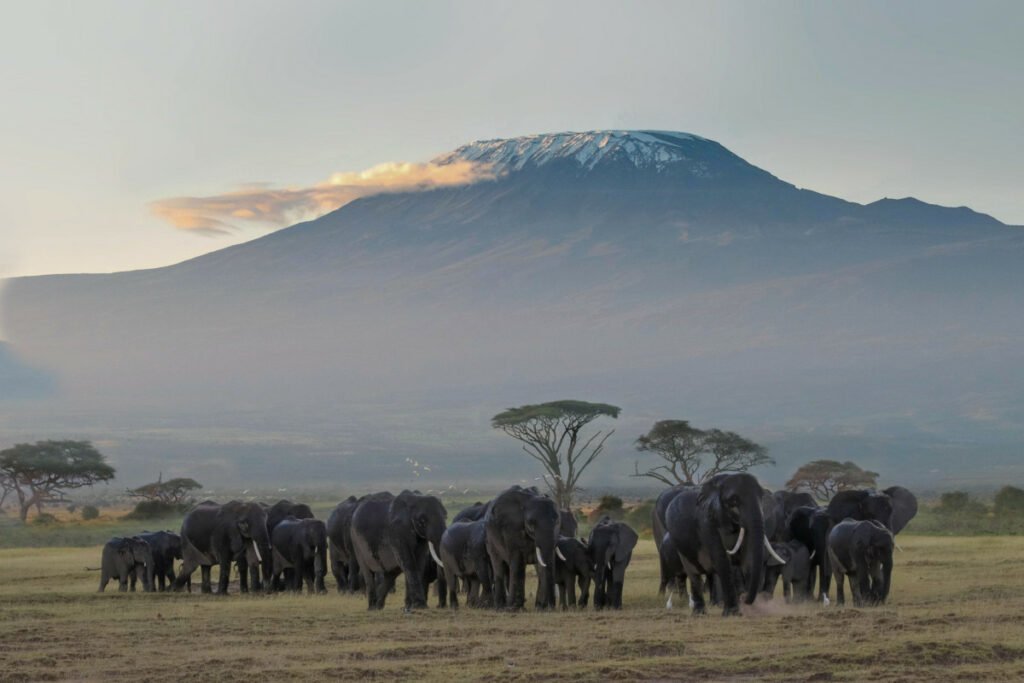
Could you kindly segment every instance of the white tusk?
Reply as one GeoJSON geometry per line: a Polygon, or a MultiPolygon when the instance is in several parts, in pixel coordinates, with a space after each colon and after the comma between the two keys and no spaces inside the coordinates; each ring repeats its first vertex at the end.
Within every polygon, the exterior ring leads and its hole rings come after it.
{"type": "Polygon", "coordinates": [[[255,540],[253,538],[252,543],[257,559],[257,561],[261,563],[262,561],[262,557],[259,550],[255,540]]]}
{"type": "Polygon", "coordinates": [[[444,568],[443,563],[438,556],[435,550],[434,544],[430,541],[428,541],[428,548],[432,557],[437,564],[442,568],[444,568]]]}
{"type": "Polygon", "coordinates": [[[609,560],[609,562],[607,562],[607,569],[611,571],[612,569],[612,565],[609,560]]]}
{"type": "Polygon", "coordinates": [[[828,594],[823,594],[823,605],[828,606],[830,605],[830,601],[827,595],[828,594]]]}
{"type": "Polygon", "coordinates": [[[557,546],[556,545],[555,552],[558,558],[562,560],[563,562],[567,562],[566,558],[565,557],[557,546]]]}
{"type": "Polygon", "coordinates": [[[536,556],[538,562],[540,566],[545,568],[548,566],[544,562],[542,558],[541,553],[539,546],[535,546],[536,556]]]}
{"type": "Polygon", "coordinates": [[[816,552],[817,551],[812,551],[809,557],[809,561],[814,559],[816,552]]]}
{"type": "Polygon", "coordinates": [[[670,590],[666,604],[666,609],[672,609],[672,598],[675,592],[670,590]]]}
{"type": "Polygon", "coordinates": [[[731,550],[727,551],[729,555],[732,555],[739,551],[745,534],[745,529],[741,525],[741,529],[737,540],[735,546],[731,550]]]}
{"type": "Polygon", "coordinates": [[[764,538],[764,544],[767,550],[772,557],[778,562],[782,564],[786,564],[786,561],[777,555],[777,554],[772,547],[766,536],[764,538]]]}
{"type": "Polygon", "coordinates": [[[903,552],[903,550],[901,546],[897,543],[894,540],[894,546],[898,551],[903,552]]]}

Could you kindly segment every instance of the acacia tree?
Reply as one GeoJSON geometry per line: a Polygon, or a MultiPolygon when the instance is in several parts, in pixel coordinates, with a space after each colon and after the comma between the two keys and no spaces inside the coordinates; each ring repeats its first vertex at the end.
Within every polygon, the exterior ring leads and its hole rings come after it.
{"type": "Polygon", "coordinates": [[[581,435],[581,430],[592,421],[603,416],[617,418],[621,408],[613,405],[572,400],[563,400],[509,409],[492,417],[492,427],[503,431],[523,443],[522,449],[545,468],[544,480],[560,509],[569,509],[581,475],[602,451],[605,442],[614,430],[606,432],[598,431],[588,437],[581,435]]]}
{"type": "Polygon", "coordinates": [[[818,460],[807,463],[799,468],[786,484],[786,489],[795,490],[803,488],[809,490],[820,500],[827,500],[840,490],[875,487],[878,473],[862,469],[851,461],[841,462],[830,460],[818,460]]]}
{"type": "Polygon", "coordinates": [[[105,462],[104,456],[87,441],[56,441],[48,440],[29,444],[18,444],[0,452],[0,476],[3,480],[5,489],[9,488],[16,494],[20,508],[20,519],[25,522],[29,509],[33,506],[42,514],[42,503],[64,501],[65,490],[79,488],[114,479],[115,469],[105,462]]]}
{"type": "Polygon", "coordinates": [[[733,432],[716,429],[702,430],[692,426],[685,420],[663,420],[655,423],[649,432],[636,440],[635,446],[638,451],[654,453],[665,462],[641,472],[637,461],[632,476],[653,478],[670,486],[685,483],[701,483],[716,474],[728,471],[745,471],[755,466],[776,463],[767,453],[766,448],[733,432]]]}
{"type": "Polygon", "coordinates": [[[202,485],[198,482],[190,478],[173,478],[166,481],[162,481],[162,472],[156,482],[149,483],[134,489],[130,489],[126,492],[131,496],[151,501],[157,501],[171,505],[181,505],[191,500],[190,491],[201,489],[202,485]]]}

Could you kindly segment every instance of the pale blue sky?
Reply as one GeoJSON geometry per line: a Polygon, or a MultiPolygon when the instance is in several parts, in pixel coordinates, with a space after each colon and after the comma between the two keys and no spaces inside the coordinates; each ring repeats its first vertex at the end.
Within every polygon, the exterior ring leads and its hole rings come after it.
{"type": "Polygon", "coordinates": [[[0,29],[0,275],[119,270],[163,265],[263,234],[256,226],[216,237],[183,231],[152,215],[147,203],[172,196],[220,194],[254,181],[307,187],[337,172],[358,171],[386,161],[423,161],[473,139],[595,128],[656,128],[688,131],[717,140],[744,158],[792,183],[859,202],[911,195],[933,203],[970,206],[1009,223],[1024,224],[1024,49],[1023,2],[670,2],[493,3],[133,2],[2,2],[0,29]]]}

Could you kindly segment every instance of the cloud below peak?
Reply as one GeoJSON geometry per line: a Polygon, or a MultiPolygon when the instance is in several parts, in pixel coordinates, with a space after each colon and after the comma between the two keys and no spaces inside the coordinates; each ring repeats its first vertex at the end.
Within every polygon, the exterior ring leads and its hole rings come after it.
{"type": "Polygon", "coordinates": [[[336,209],[358,198],[376,194],[422,191],[443,187],[464,185],[494,179],[496,175],[491,165],[461,160],[448,164],[397,162],[386,162],[362,171],[333,173],[328,180],[309,187],[274,188],[265,184],[249,184],[238,190],[224,194],[201,197],[171,197],[150,202],[149,207],[153,214],[168,221],[175,227],[183,230],[208,234],[229,234],[245,224],[258,224],[262,227],[280,228],[293,223],[318,217],[336,209]]]}

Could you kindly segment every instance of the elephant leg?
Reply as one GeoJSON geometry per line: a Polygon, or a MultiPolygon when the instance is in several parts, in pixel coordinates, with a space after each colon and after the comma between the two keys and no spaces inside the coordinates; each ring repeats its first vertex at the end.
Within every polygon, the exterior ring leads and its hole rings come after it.
{"type": "Polygon", "coordinates": [[[156,574],[156,579],[158,592],[164,592],[166,588],[166,577],[165,573],[161,571],[156,574]]]}
{"type": "Polygon", "coordinates": [[[838,605],[843,605],[845,602],[844,587],[844,574],[837,570],[834,574],[834,578],[836,585],[836,601],[838,605]]]}
{"type": "Polygon", "coordinates": [[[207,594],[212,593],[212,583],[211,579],[212,567],[211,565],[201,565],[201,593],[205,593],[207,594]]]}
{"type": "MultiPolygon", "coordinates": [[[[243,560],[238,562],[236,566],[238,573],[239,589],[241,593],[249,593],[249,582],[248,578],[249,576],[247,563],[243,560]]],[[[229,581],[230,579],[230,563],[229,565],[229,581]]]]}
{"type": "Polygon", "coordinates": [[[128,585],[129,577],[127,572],[123,572],[118,576],[119,584],[119,592],[128,592],[128,585]]]}
{"type": "Polygon", "coordinates": [[[442,568],[438,567],[437,570],[437,586],[438,608],[447,608],[448,588],[447,578],[442,568]]]}
{"type": "Polygon", "coordinates": [[[496,609],[503,609],[507,606],[506,579],[507,566],[502,560],[495,558],[492,562],[492,598],[496,609]]]}
{"type": "Polygon", "coordinates": [[[580,596],[578,602],[578,607],[585,608],[589,605],[589,598],[591,579],[583,575],[581,575],[577,578],[580,591],[580,596]]]}
{"type": "Polygon", "coordinates": [[[129,592],[136,592],[137,572],[133,567],[129,573],[129,592]]]}
{"type": "Polygon", "coordinates": [[[109,574],[104,570],[101,574],[98,592],[104,592],[106,586],[109,582],[111,578],[109,574]]]}
{"type": "Polygon", "coordinates": [[[378,589],[376,572],[364,570],[362,573],[367,585],[367,610],[380,609],[377,605],[377,593],[378,589]]]}
{"type": "Polygon", "coordinates": [[[704,582],[702,576],[697,572],[692,573],[688,572],[687,577],[691,586],[690,593],[690,600],[692,603],[692,615],[702,615],[707,613],[707,611],[704,594],[704,582]]]}
{"type": "Polygon", "coordinates": [[[783,577],[782,584],[784,600],[787,604],[791,602],[791,584],[790,580],[783,577]]]}
{"type": "Polygon", "coordinates": [[[562,609],[575,608],[577,605],[577,600],[575,586],[575,577],[571,574],[567,574],[563,579],[560,586],[561,591],[560,600],[562,609]]]}
{"type": "MultiPolygon", "coordinates": [[[[220,595],[227,595],[231,572],[231,564],[230,560],[225,560],[220,563],[220,570],[217,593],[220,595]]],[[[239,572],[240,576],[240,583],[242,582],[242,578],[245,574],[244,570],[239,572]]],[[[247,593],[247,588],[242,590],[247,593]]]]}

